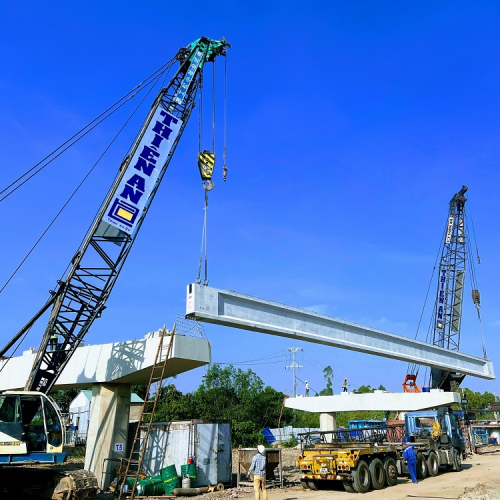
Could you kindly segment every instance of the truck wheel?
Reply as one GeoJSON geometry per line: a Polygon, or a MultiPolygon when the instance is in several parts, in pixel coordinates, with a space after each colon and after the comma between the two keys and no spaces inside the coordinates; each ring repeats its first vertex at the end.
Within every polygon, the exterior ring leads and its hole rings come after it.
{"type": "Polygon", "coordinates": [[[422,480],[428,477],[428,473],[427,464],[425,458],[422,453],[418,452],[416,456],[417,460],[417,479],[422,480]]]}
{"type": "Polygon", "coordinates": [[[438,475],[439,469],[439,463],[438,458],[435,452],[431,451],[427,459],[427,465],[428,473],[430,477],[434,477],[438,475]]]}
{"type": "Polygon", "coordinates": [[[304,490],[305,489],[309,489],[309,485],[308,484],[307,479],[300,479],[300,483],[304,490]]]}
{"type": "Polygon", "coordinates": [[[354,489],[352,485],[352,482],[348,481],[343,481],[343,485],[346,492],[350,493],[354,493],[356,492],[354,489]]]}
{"type": "Polygon", "coordinates": [[[462,459],[460,450],[453,448],[452,452],[453,462],[453,470],[457,472],[461,471],[462,469],[462,459]]]}
{"type": "Polygon", "coordinates": [[[356,468],[351,471],[353,479],[352,485],[354,489],[357,493],[365,493],[369,491],[370,487],[370,473],[369,468],[367,464],[364,460],[359,460],[356,468]]]}
{"type": "Polygon", "coordinates": [[[372,487],[376,490],[384,488],[385,483],[385,472],[384,467],[382,461],[378,458],[374,458],[369,465],[369,469],[372,487]]]}
{"type": "Polygon", "coordinates": [[[386,457],[383,462],[385,472],[386,480],[388,486],[393,486],[397,485],[398,481],[398,471],[396,462],[394,458],[390,457],[386,457]]]}
{"type": "Polygon", "coordinates": [[[314,491],[318,491],[320,489],[319,484],[319,482],[315,480],[310,480],[310,478],[307,482],[309,488],[314,491]]]}

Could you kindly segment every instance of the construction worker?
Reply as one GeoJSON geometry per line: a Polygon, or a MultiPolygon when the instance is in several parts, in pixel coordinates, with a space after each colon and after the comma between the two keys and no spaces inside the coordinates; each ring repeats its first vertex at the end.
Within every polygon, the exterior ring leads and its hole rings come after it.
{"type": "Polygon", "coordinates": [[[309,395],[309,385],[306,379],[305,384],[305,396],[308,397],[309,395]]]}
{"type": "Polygon", "coordinates": [[[258,453],[253,457],[252,462],[247,474],[247,477],[250,478],[250,474],[253,472],[254,476],[254,484],[255,500],[260,500],[260,491],[262,490],[263,495],[263,500],[267,500],[266,483],[266,461],[265,448],[262,444],[257,446],[258,453]]]}
{"type": "Polygon", "coordinates": [[[404,458],[407,463],[410,475],[413,483],[416,484],[418,483],[417,478],[417,459],[415,454],[414,449],[410,442],[406,441],[404,444],[404,450],[403,454],[404,458]]]}
{"type": "Polygon", "coordinates": [[[347,387],[351,384],[348,384],[348,380],[349,379],[345,378],[342,384],[343,393],[344,392],[348,392],[347,387]]]}

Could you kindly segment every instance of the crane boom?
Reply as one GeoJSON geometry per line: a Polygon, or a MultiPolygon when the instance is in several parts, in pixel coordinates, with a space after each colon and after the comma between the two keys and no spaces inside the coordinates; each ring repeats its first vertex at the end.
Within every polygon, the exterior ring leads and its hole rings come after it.
{"type": "Polygon", "coordinates": [[[203,65],[208,61],[213,62],[218,55],[226,56],[226,47],[231,47],[223,38],[218,41],[202,37],[185,48],[181,48],[176,56],[181,66],[168,85],[160,90],[133,145],[121,165],[118,173],[83,242],[71,261],[71,266],[65,278],[59,282],[49,301],[53,303],[48,323],[25,389],[48,393],[93,323],[101,314],[145,218],[194,107],[196,94],[201,82],[203,65]]]}
{"type": "MultiPolygon", "coordinates": [[[[449,204],[449,210],[442,254],[440,260],[436,301],[434,315],[433,344],[437,346],[456,351],[459,350],[460,340],[463,298],[467,256],[466,251],[465,207],[467,186],[463,186],[461,190],[453,196],[449,204]]],[[[457,387],[465,376],[457,373],[452,373],[434,367],[431,371],[431,383],[433,388],[442,388],[449,391],[457,387]]]]}

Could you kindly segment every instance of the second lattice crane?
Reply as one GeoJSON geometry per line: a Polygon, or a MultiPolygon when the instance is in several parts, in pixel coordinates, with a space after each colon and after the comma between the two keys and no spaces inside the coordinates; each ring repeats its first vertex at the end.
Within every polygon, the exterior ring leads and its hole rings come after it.
{"type": "MultiPolygon", "coordinates": [[[[477,311],[482,336],[482,329],[480,319],[480,295],[477,285],[473,259],[471,257],[471,239],[468,226],[465,207],[467,199],[465,195],[469,188],[464,185],[452,198],[449,203],[449,210],[442,242],[442,248],[439,266],[436,297],[427,340],[437,346],[454,351],[459,351],[460,343],[464,292],[467,265],[470,274],[472,287],[472,298],[477,311]]],[[[430,374],[430,387],[451,391],[456,390],[464,378],[464,374],[449,371],[438,368],[432,368],[430,374]]],[[[404,392],[421,392],[416,382],[420,365],[410,364],[403,386],[404,392]]],[[[482,339],[483,353],[486,360],[486,350],[482,339]]]]}

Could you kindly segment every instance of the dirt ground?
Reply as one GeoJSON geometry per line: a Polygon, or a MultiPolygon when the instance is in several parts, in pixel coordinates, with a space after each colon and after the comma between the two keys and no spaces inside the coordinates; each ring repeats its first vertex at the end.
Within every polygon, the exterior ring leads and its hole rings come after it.
{"type": "MultiPolygon", "coordinates": [[[[420,499],[456,500],[500,500],[500,446],[483,449],[483,452],[463,461],[463,470],[459,472],[442,472],[436,477],[426,479],[415,485],[405,477],[401,477],[397,486],[369,492],[363,496],[372,500],[400,500],[409,498],[420,499]]],[[[315,491],[303,489],[299,483],[300,474],[294,463],[300,451],[293,449],[283,449],[284,488],[268,486],[268,500],[325,500],[333,498],[344,499],[361,497],[361,494],[354,494],[346,493],[340,481],[334,485],[334,489],[315,491]]],[[[243,500],[253,500],[253,487],[248,483],[238,488],[228,488],[222,491],[205,494],[198,498],[205,500],[229,500],[239,498],[243,500]]],[[[233,453],[233,479],[237,471],[237,449],[233,453]]],[[[98,500],[109,500],[115,497],[110,493],[98,495],[98,500]]]]}

